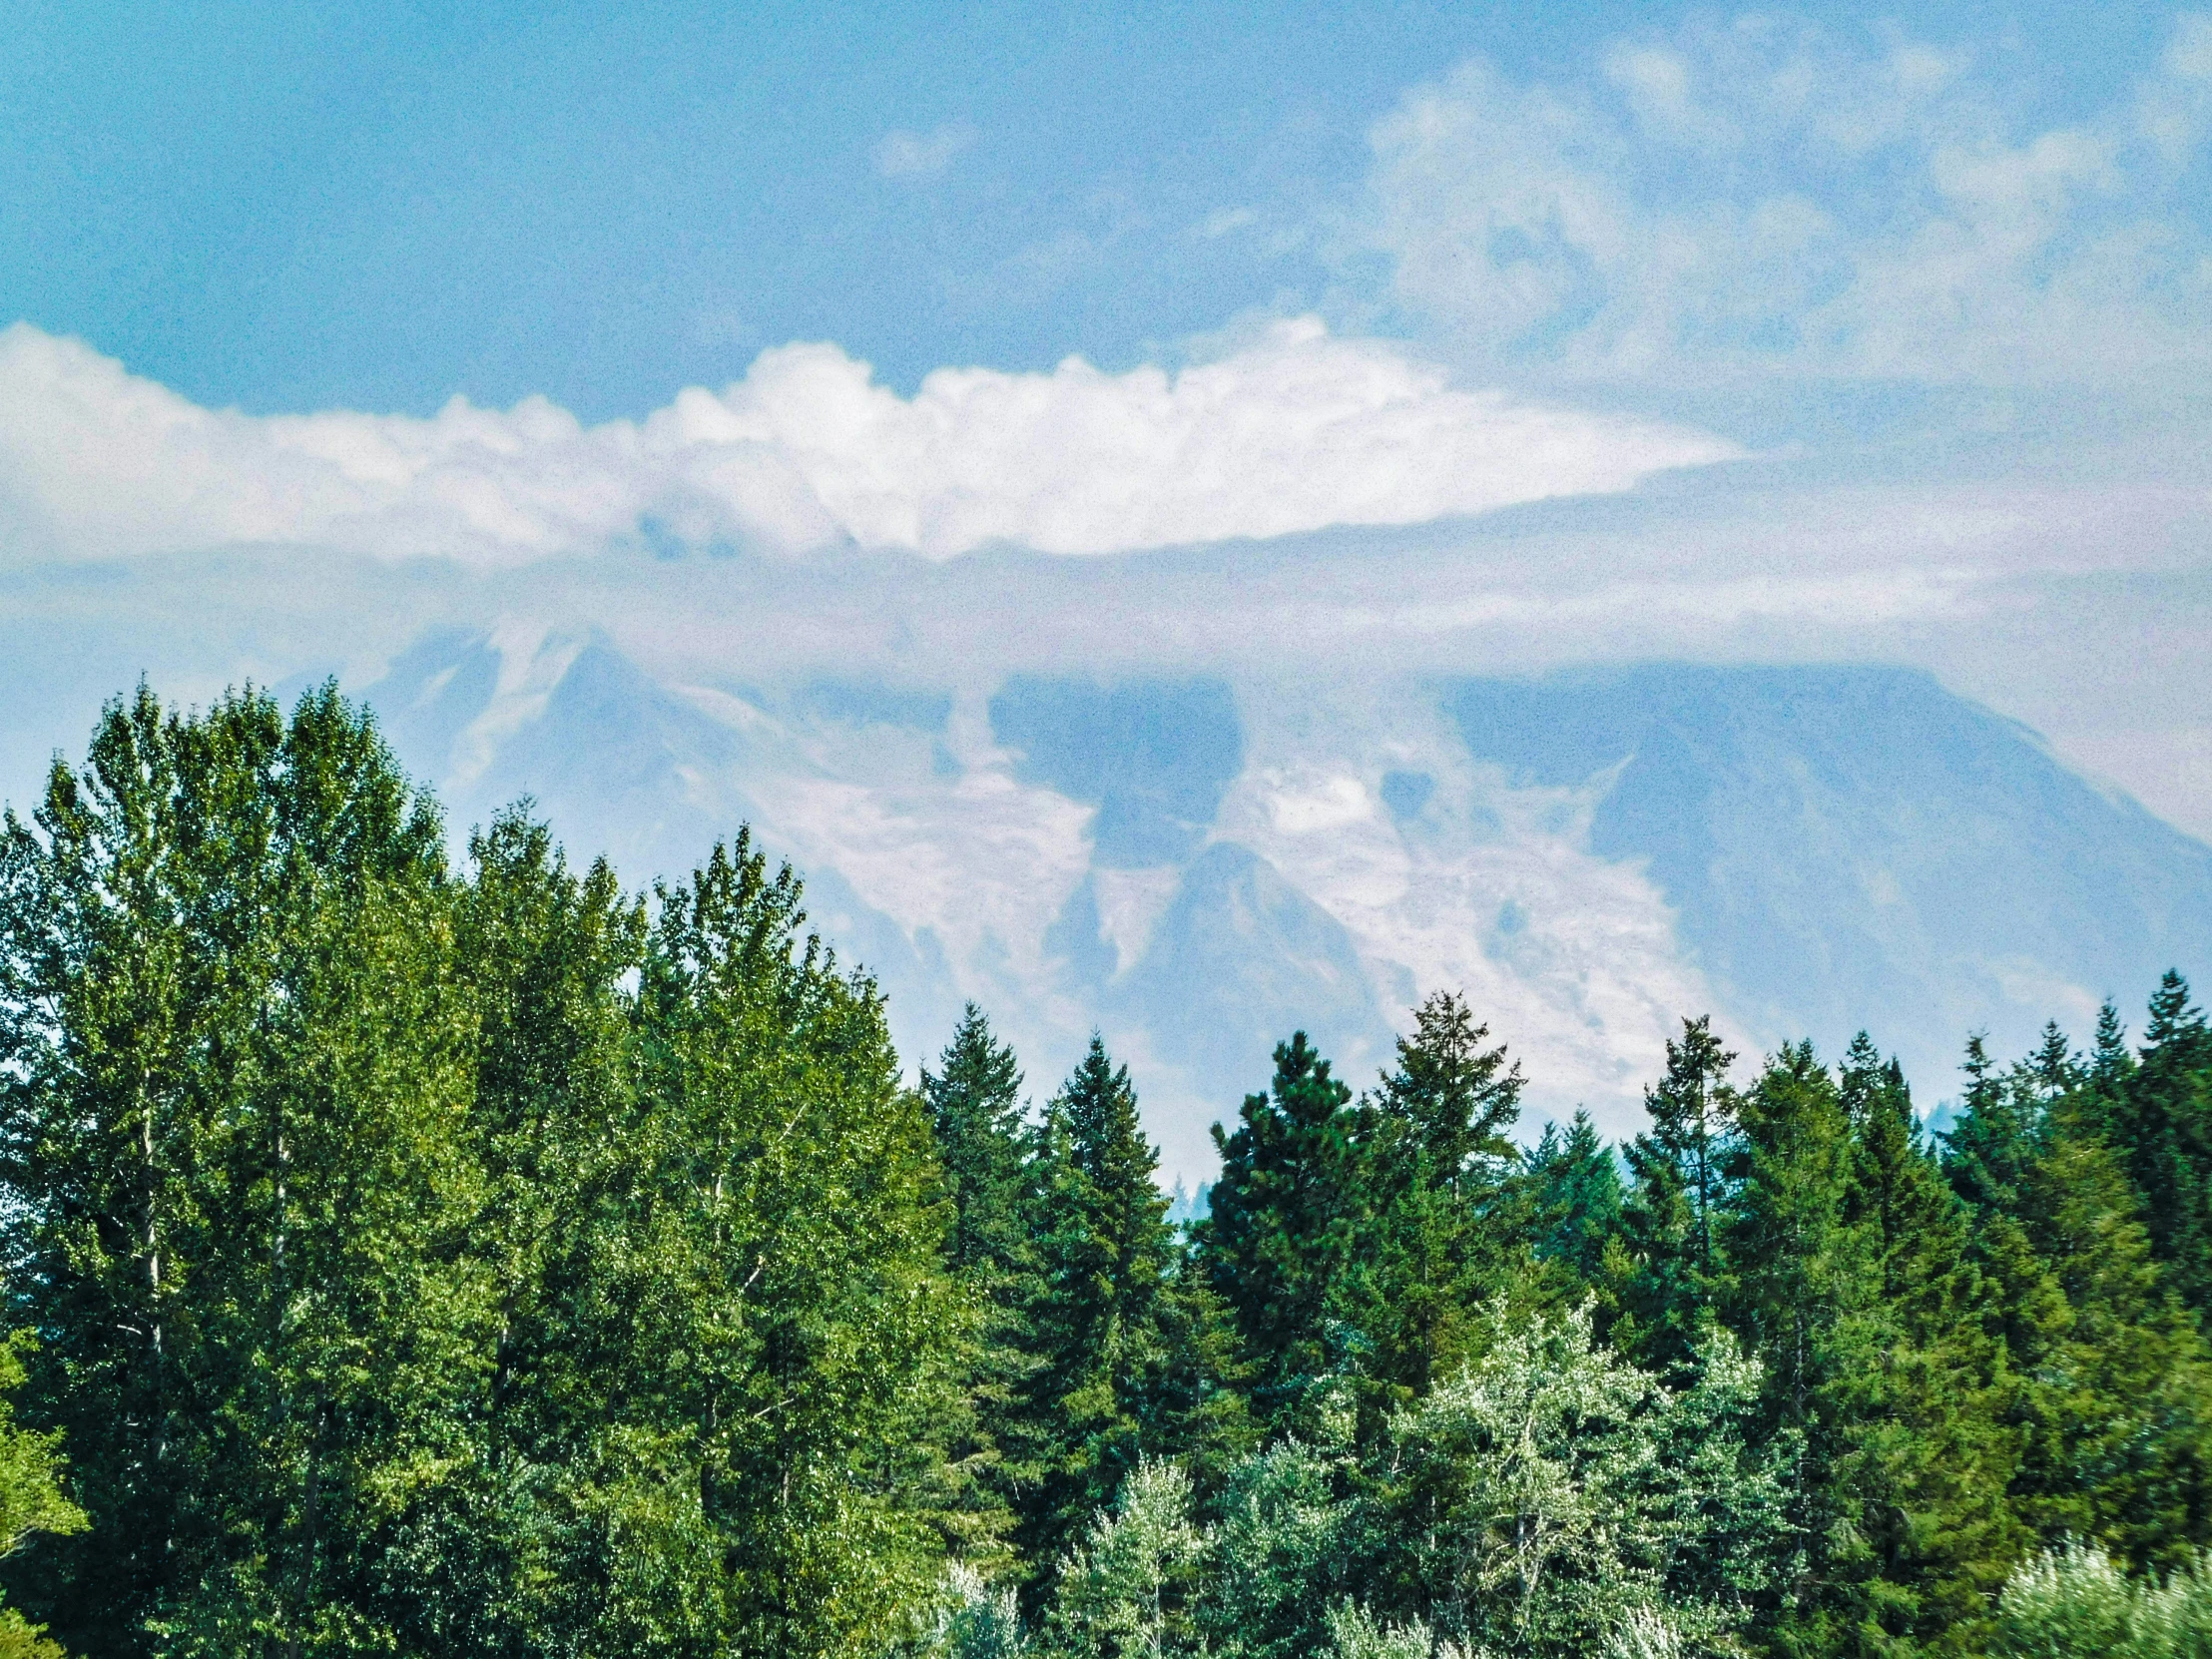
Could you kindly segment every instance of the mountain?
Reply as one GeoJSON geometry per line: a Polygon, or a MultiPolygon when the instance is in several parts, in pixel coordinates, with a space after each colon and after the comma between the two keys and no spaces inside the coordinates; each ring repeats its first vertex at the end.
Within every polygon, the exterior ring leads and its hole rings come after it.
{"type": "Polygon", "coordinates": [[[1170,1169],[1201,1178],[1211,1165],[1204,1127],[1266,1081],[1272,1043],[1304,1027],[1357,1085],[1388,1061],[1392,1027],[1427,989],[1463,988],[1524,1063],[1539,1113],[1587,1104],[1616,1132],[1631,1127],[1664,1036],[1684,1014],[1710,1010],[1747,1051],[1806,1035],[1834,1054],[1862,1024],[1905,1060],[1927,1108],[1948,1093],[1962,1037],[1985,1028],[1997,1052],[2022,1049],[2046,1017],[2084,1033],[2103,994],[2136,1005],[2163,967],[2212,968],[2212,850],[2062,767],[2033,735],[1913,672],[1877,667],[1727,669],[1664,664],[1538,680],[1405,680],[1379,692],[1254,678],[1015,676],[985,687],[864,680],[781,686],[663,682],[598,640],[493,632],[426,635],[367,694],[404,761],[438,787],[462,827],[527,794],[577,851],[605,849],[633,883],[685,870],[742,822],[804,870],[815,924],[883,983],[902,1053],[926,1060],[969,996],[986,1006],[1047,1092],[1096,1026],[1133,1066],[1170,1169]]]}
{"type": "Polygon", "coordinates": [[[1526,784],[1601,784],[1588,841],[1597,857],[1645,865],[1676,911],[1678,933],[1735,1019],[1767,1042],[1806,1033],[1831,1050],[1872,1021],[1888,1044],[1934,1059],[1985,1025],[1998,1053],[2023,1047],[2045,1016],[2083,1028],[2106,992],[2134,1003],[2166,964],[2203,965],[2212,953],[2212,849],[2067,771],[2027,729],[1949,695],[1925,674],[1870,668],[1705,669],[1660,666],[1541,684],[1473,680],[1450,689],[1446,704],[1470,752],[1526,784]]]}

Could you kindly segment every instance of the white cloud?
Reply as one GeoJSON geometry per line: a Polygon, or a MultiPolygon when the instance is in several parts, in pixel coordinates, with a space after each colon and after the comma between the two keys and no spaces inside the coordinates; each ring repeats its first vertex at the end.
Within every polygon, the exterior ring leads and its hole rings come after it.
{"type": "Polygon", "coordinates": [[[947,123],[923,135],[900,129],[889,132],[875,145],[871,158],[880,177],[893,180],[920,180],[943,176],[954,159],[976,142],[977,131],[967,123],[947,123]]]}
{"type": "Polygon", "coordinates": [[[336,412],[271,418],[203,408],[84,346],[20,324],[0,334],[0,525],[30,558],[97,559],[242,545],[298,545],[387,558],[439,556],[492,564],[590,552],[628,538],[805,550],[843,543],[945,558],[999,542],[1070,555],[1289,533],[1336,525],[1410,524],[1553,496],[1623,490],[1655,470],[1723,460],[1733,449],[1709,434],[1454,388],[1442,372],[1382,341],[1335,338],[1312,319],[1280,323],[1235,353],[1172,373],[1151,366],[1111,375],[1072,357],[1048,374],[939,369],[908,399],[875,382],[867,365],[825,343],[766,351],[743,379],[718,392],[694,387],[645,419],[590,427],[541,397],[499,412],[456,399],[429,419],[336,412]]]}
{"type": "Polygon", "coordinates": [[[1374,130],[1372,240],[1393,259],[1396,297],[1435,322],[1473,360],[1609,377],[1792,373],[1969,383],[2066,383],[2088,378],[2200,375],[2212,362],[2212,245],[2204,151],[2212,119],[2212,20],[2184,16],[2129,98],[2070,126],[2038,126],[2014,110],[2019,96],[2001,73],[1908,40],[1862,49],[1817,29],[1756,18],[1619,43],[1600,53],[1591,74],[1558,84],[1513,82],[1479,59],[1409,93],[1374,130]]]}

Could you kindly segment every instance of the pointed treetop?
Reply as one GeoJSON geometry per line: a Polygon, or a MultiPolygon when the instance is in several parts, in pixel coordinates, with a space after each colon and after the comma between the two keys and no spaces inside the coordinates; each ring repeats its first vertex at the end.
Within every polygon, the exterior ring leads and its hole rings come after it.
{"type": "Polygon", "coordinates": [[[2028,1064],[2029,1072],[2044,1095],[2053,1098],[2070,1092],[2081,1081],[2081,1068],[2067,1037],[2054,1020],[2045,1024],[2037,1051],[2028,1064]]]}
{"type": "Polygon", "coordinates": [[[2188,983],[2177,970],[2169,968],[2162,977],[2158,988],[2150,1000],[2144,1047],[2146,1056],[2176,1042],[2201,1038],[2205,1029],[2204,1013],[2190,1006],[2188,983]]]}
{"type": "Polygon", "coordinates": [[[2103,1090],[2115,1086],[2133,1067],[2133,1058],[2126,1045],[2126,1031],[2113,1000],[2108,996],[2102,1003],[2098,1016],[2091,1067],[2092,1080],[2103,1090]]]}

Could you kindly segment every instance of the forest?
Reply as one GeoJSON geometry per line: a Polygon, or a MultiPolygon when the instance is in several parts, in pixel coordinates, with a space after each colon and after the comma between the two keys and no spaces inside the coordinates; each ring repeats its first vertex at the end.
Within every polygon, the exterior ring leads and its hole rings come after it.
{"type": "Polygon", "coordinates": [[[1285,1033],[1270,1077],[1224,1079],[1219,1173],[1199,1219],[1172,1218],[1127,1072],[1098,1040],[1066,1079],[1031,1079],[974,1006],[908,1083],[873,982],[808,931],[800,879],[739,830],[688,876],[635,892],[604,862],[571,861],[524,802],[453,848],[435,803],[395,765],[370,716],[327,685],[288,710],[251,688],[189,712],[141,687],[0,833],[0,1222],[8,1309],[0,1358],[0,1659],[161,1655],[985,1659],[1513,1659],[1982,1655],[2159,1659],[2212,1651],[2212,1031],[2172,973],[2132,1035],[2111,1003],[2078,1044],[2054,1023],[2033,1054],[1997,1057],[1965,1033],[1956,1109],[1935,1135],[1877,1041],[1732,1054],[1707,1018],[1686,1018],[1647,1090],[1648,1128],[1614,1147],[1588,1121],[1523,1126],[1519,1067],[1476,1010],[1450,993],[1420,1003],[1383,1076],[1342,1079],[1302,1033],[1285,1033]]]}

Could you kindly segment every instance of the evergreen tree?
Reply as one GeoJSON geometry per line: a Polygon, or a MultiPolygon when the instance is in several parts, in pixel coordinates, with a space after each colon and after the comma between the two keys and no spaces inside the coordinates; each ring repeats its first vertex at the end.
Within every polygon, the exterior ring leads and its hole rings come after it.
{"type": "Polygon", "coordinates": [[[1367,1212],[1359,1115],[1351,1104],[1351,1090],[1331,1075],[1330,1067],[1300,1032],[1275,1051],[1276,1070],[1269,1092],[1246,1096],[1234,1135],[1213,1126],[1223,1169],[1213,1189],[1211,1215],[1196,1231],[1213,1286],[1233,1313],[1252,1369],[1255,1414],[1271,1427],[1289,1424],[1312,1383],[1342,1361],[1340,1318],[1364,1299],[1351,1281],[1367,1212]]]}
{"type": "Polygon", "coordinates": [[[1807,1044],[1781,1049],[1737,1103],[1740,1139],[1733,1170],[1737,1193],[1722,1236],[1733,1271],[1722,1303],[1732,1330],[1763,1359],[1762,1436],[1792,1451],[1788,1485],[1791,1524],[1809,1544],[1782,1606],[1792,1623],[1817,1627],[1833,1613],[1820,1603],[1829,1575],[1823,1547],[1839,1526],[1844,1496],[1834,1490],[1834,1470],[1842,1452],[1832,1397],[1853,1337],[1872,1294],[1849,1236],[1845,1207],[1852,1170],[1851,1124],[1840,1093],[1807,1044]]]}
{"type": "Polygon", "coordinates": [[[2016,1208],[2020,1184],[2037,1151],[2043,1111],[2035,1094],[2010,1085],[1996,1073],[1980,1033],[1968,1037],[1962,1069],[1967,1082],[1955,1122],[1944,1134],[1943,1168],[1953,1188],[1964,1202],[1984,1210],[2007,1211],[2016,1208]]]}
{"type": "Polygon", "coordinates": [[[1644,1100],[1652,1128],[1638,1135],[1625,1151],[1632,1187],[1623,1208],[1620,1277],[1613,1294],[1620,1311],[1613,1341],[1641,1364],[1668,1372],[1688,1367],[1717,1284],[1717,1238],[1728,1197],[1728,1171],[1735,1154],[1737,1094],[1726,1075],[1736,1058],[1714,1035],[1708,1015],[1685,1021],[1681,1040],[1666,1043],[1666,1075],[1644,1100]]]}
{"type": "Polygon", "coordinates": [[[2023,1382],[2017,1413],[2026,1430],[2026,1446],[2013,1494],[2020,1513],[2050,1544],[2072,1537],[2094,1538],[2132,1563],[2170,1565],[2184,1558],[2188,1545],[2212,1542],[2212,1361],[2198,1323],[2174,1299],[2152,1254],[2133,1188],[2102,1140],[2068,1133],[2062,1127],[2023,1180],[2017,1228],[2039,1276],[2005,1294],[2007,1345],[2023,1382]]]}
{"type": "Polygon", "coordinates": [[[1523,1243],[1526,1229],[1507,1213],[1518,1156],[1508,1134],[1517,1116],[1521,1079],[1502,1046],[1484,1047],[1488,1027],[1477,1024],[1462,998],[1439,992],[1415,1009],[1415,1031],[1397,1042],[1397,1065],[1359,1117],[1362,1207],[1369,1217],[1361,1242],[1370,1270],[1354,1282],[1362,1301],[1344,1298],[1344,1312],[1366,1339],[1366,1374],[1382,1388],[1382,1410],[1426,1392],[1433,1379],[1454,1369],[1465,1350],[1466,1324],[1482,1297],[1497,1286],[1523,1243]]]}
{"type": "Polygon", "coordinates": [[[1623,1193],[1618,1159],[1599,1136],[1587,1112],[1578,1109],[1564,1134],[1550,1122],[1524,1161],[1535,1253],[1540,1262],[1555,1263],[1571,1275],[1576,1290],[1594,1290],[1603,1280],[1606,1249],[1619,1233],[1623,1193]]]}
{"type": "Polygon", "coordinates": [[[920,1081],[954,1218],[948,1238],[949,1264],[978,1307],[977,1343],[964,1399],[944,1429],[959,1497],[947,1514],[969,1523],[950,1543],[969,1562],[1003,1567],[1001,1539],[1022,1490],[1036,1488],[1052,1456],[1054,1436],[1022,1400],[1040,1361],[1031,1351],[1030,1311],[1044,1296],[1038,1252],[1030,1233],[1036,1210],[1035,1138],[1024,1121],[1019,1064],[1011,1048],[996,1039],[982,1010],[969,1003],[933,1074],[923,1069],[920,1081]]]}
{"type": "Polygon", "coordinates": [[[956,1217],[951,1234],[951,1260],[957,1271],[995,1281],[1021,1272],[1026,1254],[1030,1148],[1020,1097],[1022,1078],[1013,1049],[997,1041],[982,1010],[968,1003],[933,1075],[925,1069],[919,1079],[956,1217]]]}
{"type": "Polygon", "coordinates": [[[2143,1199],[2150,1244],[2184,1302],[2201,1313],[2212,1311],[2212,1034],[2201,1011],[2190,1005],[2188,986],[2178,973],[2168,970],[2153,997],[2140,1060],[2121,1087],[2108,1129],[2113,1147],[2143,1199]]]}
{"type": "Polygon", "coordinates": [[[1987,1294],[1971,1259],[1967,1213],[1922,1140],[1904,1076],[1894,1060],[1885,1062],[1862,1032],[1842,1067],[1841,1096],[1854,1130],[1846,1218],[1875,1296],[1837,1373],[1836,1400],[1846,1446],[1836,1471],[1869,1576],[1860,1618],[1871,1642],[1909,1636],[1922,1651],[1975,1653],[1986,1637],[1988,1604],[2025,1542],[2006,1495],[2019,1457],[2018,1435],[2007,1426],[2015,1389],[2001,1346],[1986,1327],[1987,1294]]]}
{"type": "Polygon", "coordinates": [[[1202,1280],[1184,1270],[1180,1243],[1166,1216],[1168,1201],[1156,1183],[1157,1155],[1144,1134],[1131,1081],[1095,1034],[1086,1055],[1045,1110],[1032,1225],[1040,1264],[1039,1284],[1028,1308],[1026,1343],[1037,1369],[1024,1387],[1029,1434],[1042,1449],[1037,1486],[1018,1497],[1017,1537],[1031,1563],[1052,1562],[1147,1455],[1215,1461],[1241,1434],[1241,1417],[1221,1372],[1230,1362],[1226,1314],[1202,1280]]]}

